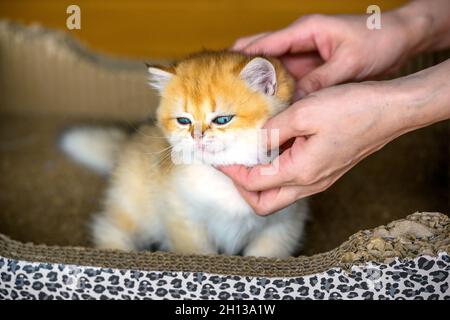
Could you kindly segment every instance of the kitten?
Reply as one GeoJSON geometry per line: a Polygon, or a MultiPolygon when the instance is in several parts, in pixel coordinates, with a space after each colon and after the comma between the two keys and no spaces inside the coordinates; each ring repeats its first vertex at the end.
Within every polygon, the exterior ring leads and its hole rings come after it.
{"type": "Polygon", "coordinates": [[[157,126],[144,125],[131,138],[118,129],[81,128],[69,130],[62,138],[62,148],[75,159],[102,173],[112,172],[103,211],[95,217],[92,227],[94,242],[97,247],[127,250],[139,250],[157,242],[159,249],[188,254],[209,254],[222,253],[230,255],[241,254],[248,256],[287,257],[295,253],[301,239],[307,208],[303,200],[267,217],[258,216],[242,198],[229,178],[213,166],[235,164],[254,165],[261,161],[256,148],[258,131],[268,119],[288,106],[293,95],[294,81],[277,59],[259,57],[249,57],[238,53],[222,52],[204,52],[189,57],[168,68],[149,66],[150,84],[160,92],[161,100],[157,112],[157,126]],[[177,154],[182,155],[177,164],[172,163],[177,154]],[[184,159],[187,154],[191,162],[184,159]]]}

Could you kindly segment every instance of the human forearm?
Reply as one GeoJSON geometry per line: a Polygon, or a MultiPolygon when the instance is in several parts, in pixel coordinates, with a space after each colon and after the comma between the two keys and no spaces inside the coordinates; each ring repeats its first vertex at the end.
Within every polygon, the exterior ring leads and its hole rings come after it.
{"type": "Polygon", "coordinates": [[[393,115],[392,119],[399,132],[403,133],[427,126],[434,123],[445,120],[450,119],[450,83],[448,80],[450,73],[450,59],[438,65],[409,76],[385,82],[380,87],[380,91],[385,90],[386,95],[392,108],[393,115]]]}
{"type": "Polygon", "coordinates": [[[401,24],[404,30],[404,34],[409,40],[411,53],[415,54],[428,51],[434,51],[450,47],[450,20],[448,17],[450,10],[450,1],[446,0],[415,0],[400,8],[389,13],[401,21],[401,24]]]}

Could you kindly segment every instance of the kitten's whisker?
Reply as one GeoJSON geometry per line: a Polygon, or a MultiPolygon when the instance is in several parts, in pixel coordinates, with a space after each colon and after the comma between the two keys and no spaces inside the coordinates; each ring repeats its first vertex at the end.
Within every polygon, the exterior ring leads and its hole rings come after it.
{"type": "Polygon", "coordinates": [[[162,136],[155,136],[147,135],[142,132],[138,132],[141,134],[146,137],[156,139],[167,139],[166,137],[162,136]]]}
{"type": "Polygon", "coordinates": [[[171,158],[171,150],[165,150],[164,149],[165,153],[161,153],[163,154],[155,161],[150,168],[151,169],[152,169],[157,166],[160,165],[169,158],[171,158]]]}
{"type": "Polygon", "coordinates": [[[143,152],[143,154],[150,155],[160,154],[164,152],[173,148],[171,145],[161,150],[153,152],[143,152]]]}
{"type": "Polygon", "coordinates": [[[155,159],[157,163],[158,162],[160,161],[164,158],[168,156],[167,155],[171,153],[170,150],[165,150],[165,151],[161,153],[158,157],[158,158],[155,159]]]}

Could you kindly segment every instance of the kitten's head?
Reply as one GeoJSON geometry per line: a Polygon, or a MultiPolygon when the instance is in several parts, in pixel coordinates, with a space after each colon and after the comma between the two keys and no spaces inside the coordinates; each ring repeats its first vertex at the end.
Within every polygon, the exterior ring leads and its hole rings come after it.
{"type": "Polygon", "coordinates": [[[170,67],[149,67],[150,84],[160,92],[161,100],[157,113],[158,123],[171,144],[178,160],[185,163],[192,160],[215,165],[243,164],[252,165],[261,162],[258,147],[258,131],[268,119],[282,110],[290,103],[294,88],[294,81],[278,60],[264,57],[249,57],[238,53],[224,52],[203,52],[189,57],[170,67]]]}

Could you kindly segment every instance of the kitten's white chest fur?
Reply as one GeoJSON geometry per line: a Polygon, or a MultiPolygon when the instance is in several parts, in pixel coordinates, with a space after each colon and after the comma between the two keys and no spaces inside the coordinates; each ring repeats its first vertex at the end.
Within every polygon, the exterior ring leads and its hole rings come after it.
{"type": "Polygon", "coordinates": [[[212,214],[217,215],[221,212],[227,212],[227,216],[232,219],[247,216],[253,211],[250,207],[242,198],[234,186],[231,180],[218,170],[208,165],[186,165],[179,169],[173,180],[179,192],[180,197],[185,201],[200,210],[190,213],[193,217],[204,218],[212,214]]]}
{"type": "Polygon", "coordinates": [[[256,215],[251,208],[241,196],[230,179],[219,171],[208,165],[188,165],[179,169],[173,180],[178,194],[185,205],[186,214],[191,218],[201,224],[206,228],[209,240],[216,250],[229,254],[236,254],[244,249],[247,244],[259,236],[263,229],[282,227],[291,220],[303,220],[303,213],[295,210],[298,206],[292,205],[273,216],[263,217],[256,215]]]}

